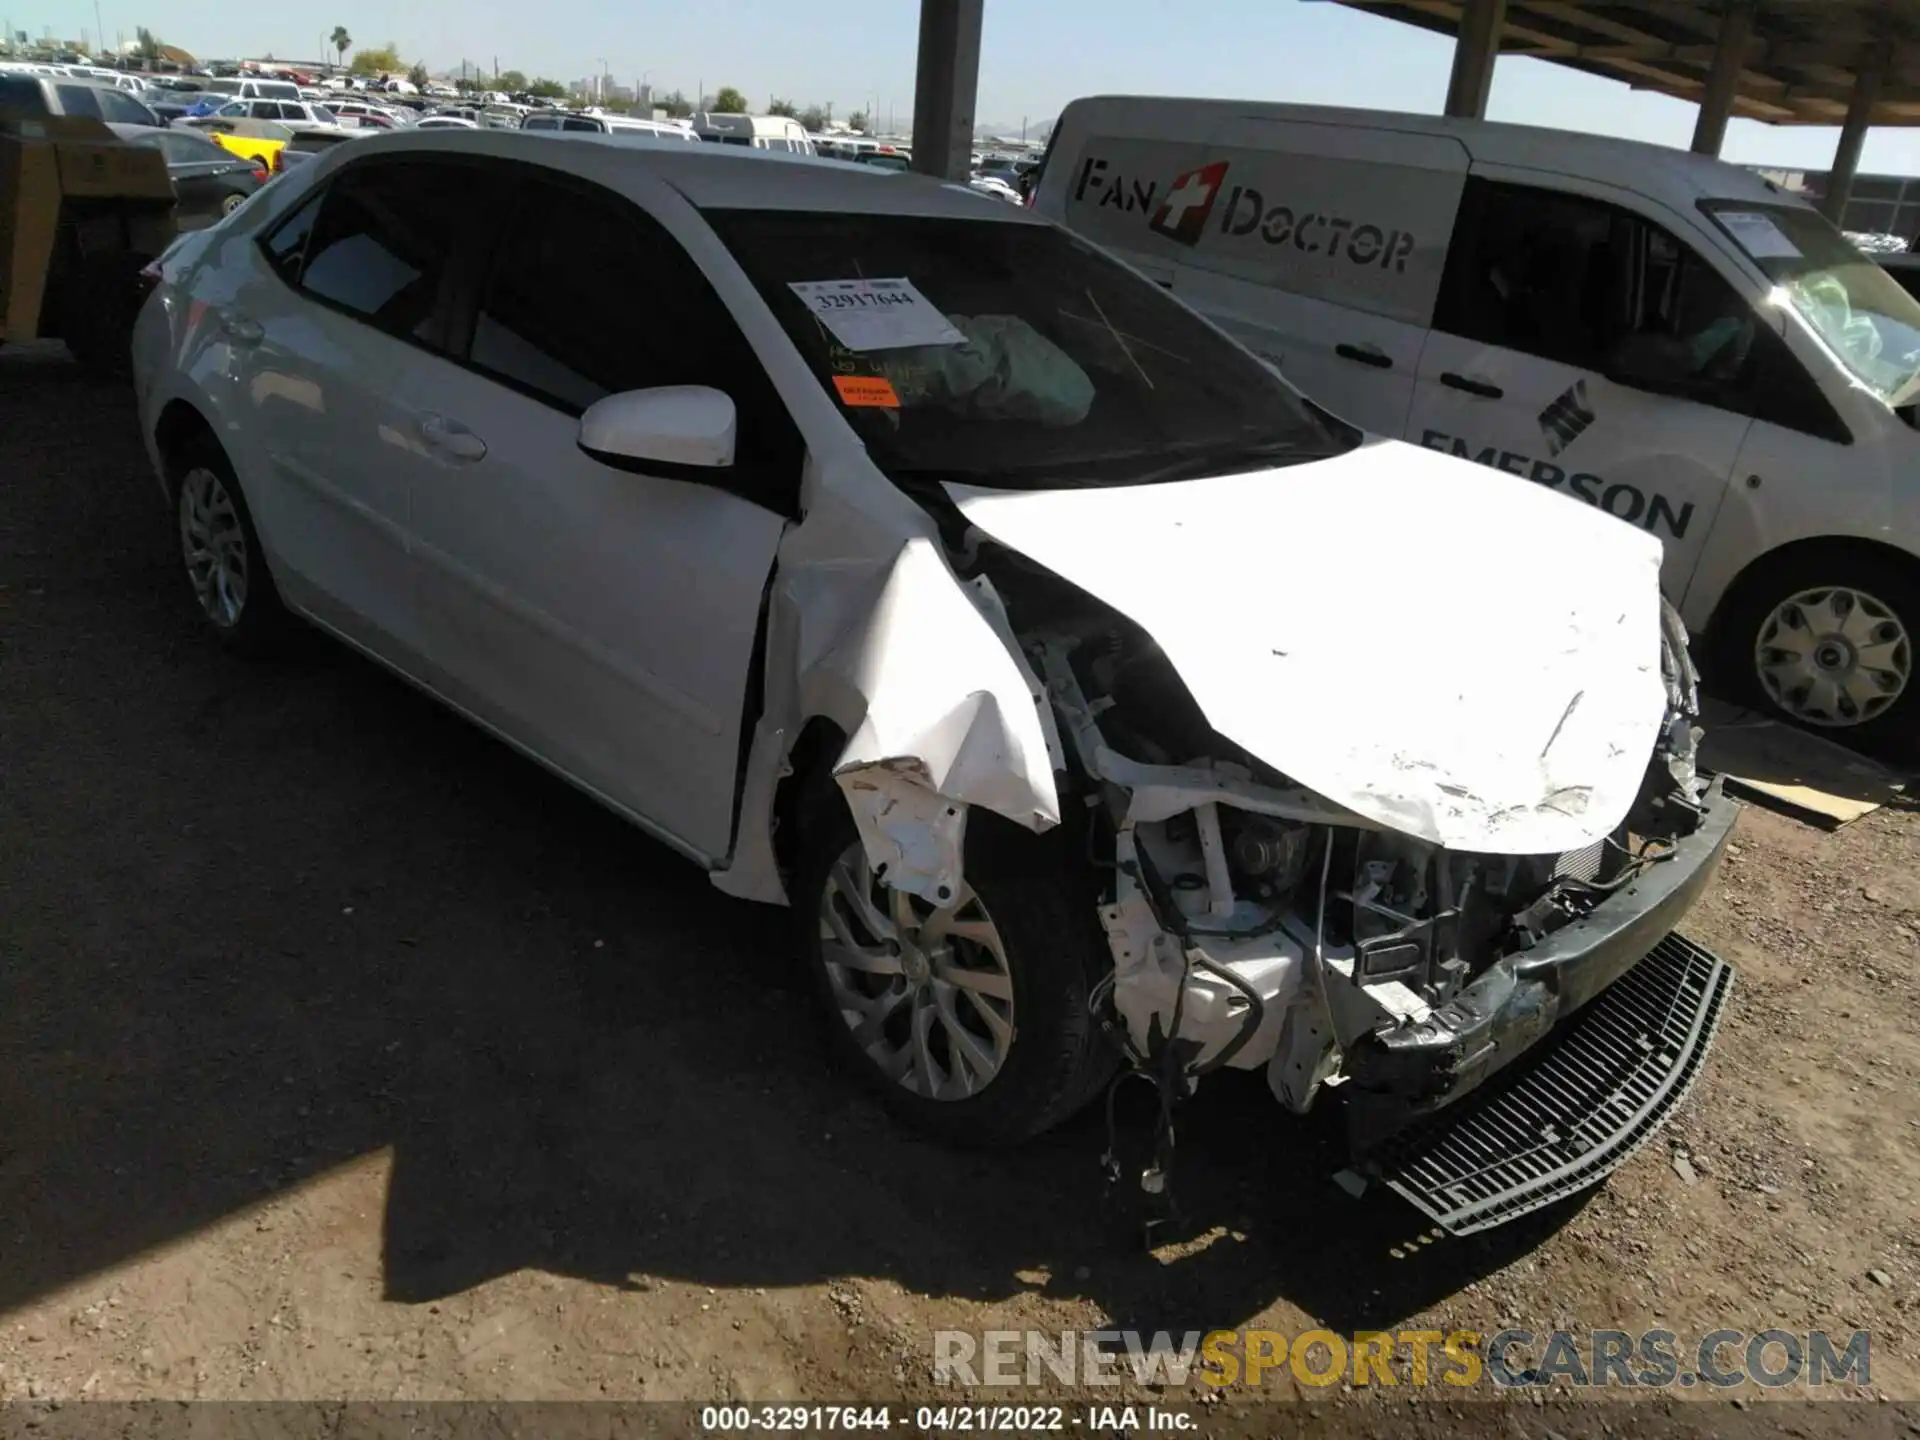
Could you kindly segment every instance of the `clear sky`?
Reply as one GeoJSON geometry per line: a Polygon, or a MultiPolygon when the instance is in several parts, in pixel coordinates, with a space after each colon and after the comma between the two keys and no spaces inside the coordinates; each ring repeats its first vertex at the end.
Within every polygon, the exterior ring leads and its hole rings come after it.
{"type": "MultiPolygon", "coordinates": [[[[620,84],[648,78],[660,90],[739,86],[757,108],[775,94],[803,104],[831,102],[840,116],[879,99],[877,118],[910,125],[918,8],[916,0],[391,0],[327,0],[316,6],[205,0],[98,0],[108,35],[145,26],[203,58],[271,54],[312,59],[336,23],[370,46],[392,40],[409,61],[422,57],[436,70],[467,60],[569,81],[608,68],[620,84]]],[[[1051,117],[1073,96],[1104,91],[1251,98],[1437,112],[1443,104],[1451,49],[1447,39],[1336,5],[1301,0],[987,0],[978,118],[1011,124],[1051,117]]],[[[1491,92],[1490,117],[1682,145],[1689,143],[1695,107],[1536,61],[1500,60],[1491,92]]],[[[1734,122],[1723,154],[1732,160],[1823,170],[1833,154],[1835,130],[1734,122]]],[[[93,0],[0,0],[0,16],[18,28],[76,38],[95,29],[93,0]]],[[[1920,128],[1871,133],[1861,167],[1866,171],[1920,175],[1920,128]]]]}

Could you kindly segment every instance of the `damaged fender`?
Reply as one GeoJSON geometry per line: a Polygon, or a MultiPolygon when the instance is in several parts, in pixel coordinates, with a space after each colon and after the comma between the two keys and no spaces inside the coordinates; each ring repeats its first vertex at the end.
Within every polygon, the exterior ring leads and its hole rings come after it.
{"type": "Polygon", "coordinates": [[[805,720],[824,715],[851,737],[832,765],[873,868],[888,884],[940,906],[959,891],[967,807],[980,806],[1039,833],[1060,822],[1053,758],[1059,746],[1038,682],[1020,657],[998,598],[987,581],[962,582],[949,567],[924,516],[890,535],[827,504],[783,542],[769,601],[767,696],[750,751],[733,864],[713,877],[720,889],[747,898],[778,902],[786,899],[771,847],[773,797],[805,720]]]}

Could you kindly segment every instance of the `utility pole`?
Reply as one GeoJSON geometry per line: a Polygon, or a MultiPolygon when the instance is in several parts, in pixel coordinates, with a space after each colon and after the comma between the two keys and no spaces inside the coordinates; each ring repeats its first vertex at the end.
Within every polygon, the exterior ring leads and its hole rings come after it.
{"type": "Polygon", "coordinates": [[[96,34],[98,38],[98,43],[103,49],[106,43],[105,33],[98,0],[95,0],[96,34]]]}

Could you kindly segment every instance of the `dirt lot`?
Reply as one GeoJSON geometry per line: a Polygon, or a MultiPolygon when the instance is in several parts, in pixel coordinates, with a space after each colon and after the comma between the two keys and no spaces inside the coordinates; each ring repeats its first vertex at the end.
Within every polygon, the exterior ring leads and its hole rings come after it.
{"type": "Polygon", "coordinates": [[[1742,975],[1716,1054],[1681,1119],[1598,1193],[1479,1239],[1418,1244],[1417,1216],[1387,1195],[1350,1201],[1330,1186],[1335,1127],[1289,1122],[1254,1081],[1217,1083],[1185,1117],[1181,1179],[1194,1237],[1148,1255],[1104,1205],[1097,1116],[1015,1154],[957,1155],[893,1130],[823,1060],[779,914],[725,900],[683,863],[372,667],[325,643],[275,669],[246,668],[197,640],[126,396],[84,383],[54,354],[6,354],[0,376],[0,1397],[924,1398],[936,1328],[1549,1328],[1871,1330],[1873,1394],[1920,1399],[1919,813],[1885,811],[1831,836],[1758,810],[1742,816],[1734,858],[1689,926],[1742,975]]]}

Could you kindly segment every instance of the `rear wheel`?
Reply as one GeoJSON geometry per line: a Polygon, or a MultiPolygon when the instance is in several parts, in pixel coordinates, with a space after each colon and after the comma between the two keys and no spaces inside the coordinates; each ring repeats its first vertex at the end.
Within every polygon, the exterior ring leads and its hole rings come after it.
{"type": "Polygon", "coordinates": [[[1101,1037],[1088,1005],[1091,989],[1110,962],[1090,896],[1060,872],[1051,847],[984,811],[970,815],[965,881],[952,903],[940,907],[882,885],[870,866],[839,788],[822,774],[804,804],[792,895],[801,944],[835,1050],[891,1111],[918,1127],[962,1144],[1005,1144],[1027,1139],[1065,1120],[1094,1097],[1113,1071],[1116,1058],[1101,1037]]]}
{"type": "Polygon", "coordinates": [[[1719,646],[1723,667],[1740,678],[1749,699],[1802,726],[1860,750],[1911,751],[1920,740],[1920,678],[1914,675],[1914,650],[1920,638],[1920,569],[1883,554],[1835,548],[1789,554],[1741,586],[1723,621],[1719,646]]]}
{"type": "Polygon", "coordinates": [[[220,208],[222,216],[230,215],[242,205],[249,196],[241,193],[232,193],[222,199],[220,208]]]}
{"type": "Polygon", "coordinates": [[[184,461],[176,491],[176,519],[181,554],[189,586],[203,623],[223,645],[250,658],[271,653],[284,641],[288,619],[269,572],[254,524],[227,459],[210,440],[195,446],[184,461]]]}

